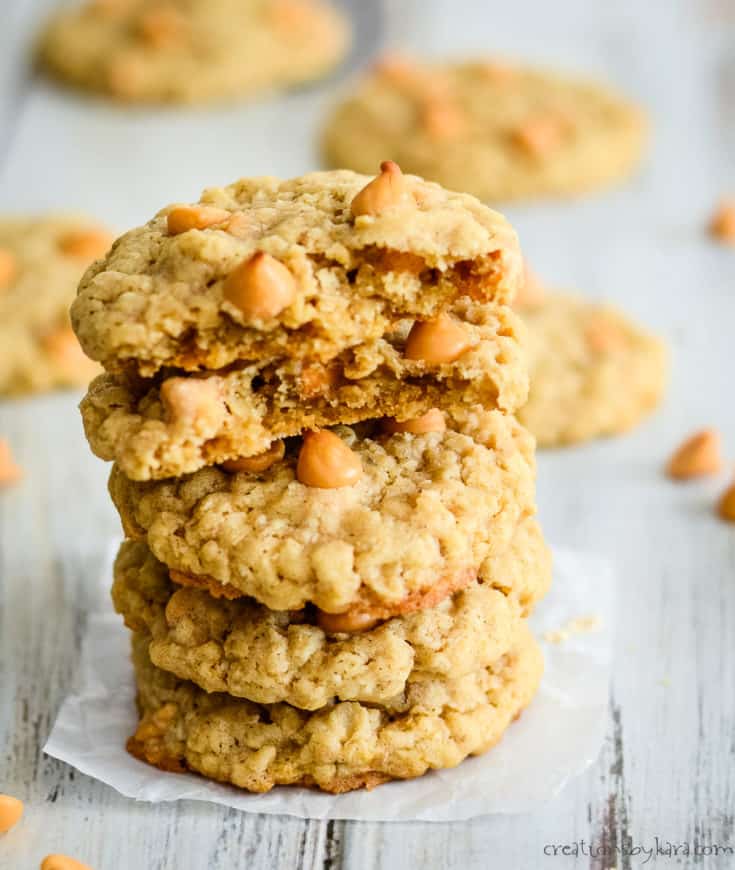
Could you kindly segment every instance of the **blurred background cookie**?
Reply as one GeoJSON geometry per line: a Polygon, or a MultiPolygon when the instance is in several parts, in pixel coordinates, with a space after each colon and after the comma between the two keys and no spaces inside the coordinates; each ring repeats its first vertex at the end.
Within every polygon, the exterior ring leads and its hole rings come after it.
{"type": "Polygon", "coordinates": [[[527,326],[531,385],[528,404],[518,413],[519,420],[535,435],[539,446],[546,447],[575,443],[602,436],[622,433],[635,426],[661,401],[666,385],[668,370],[666,349],[663,343],[611,306],[555,292],[543,296],[537,283],[532,282],[532,288],[521,301],[521,314],[527,326]]]}
{"type": "Polygon", "coordinates": [[[495,60],[463,62],[424,63],[400,56],[389,56],[380,61],[348,97],[335,108],[323,132],[323,152],[326,163],[368,173],[379,160],[394,159],[405,170],[490,201],[507,201],[549,195],[572,195],[601,187],[628,175],[639,161],[645,144],[646,122],[640,110],[603,85],[495,60]]]}
{"type": "Polygon", "coordinates": [[[104,255],[113,238],[90,219],[56,215],[39,217],[0,217],[0,394],[13,395],[32,393],[65,386],[86,386],[100,368],[83,353],[71,328],[68,311],[85,268],[95,259],[104,255]]]}
{"type": "Polygon", "coordinates": [[[320,0],[90,0],[80,7],[63,9],[51,19],[39,43],[40,61],[52,76],[83,90],[100,93],[124,102],[204,103],[247,96],[269,88],[296,84],[325,75],[343,59],[351,42],[347,19],[327,2],[320,0]]]}

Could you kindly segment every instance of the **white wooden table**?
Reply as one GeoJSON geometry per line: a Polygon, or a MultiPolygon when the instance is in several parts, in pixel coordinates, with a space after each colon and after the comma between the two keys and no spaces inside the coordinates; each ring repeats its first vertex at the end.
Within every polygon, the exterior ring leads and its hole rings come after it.
{"type": "MultiPolygon", "coordinates": [[[[711,505],[727,479],[676,487],[661,477],[660,466],[682,435],[705,423],[722,428],[730,458],[735,458],[734,394],[735,252],[712,245],[702,232],[710,210],[725,190],[735,194],[735,9],[732,0],[555,0],[515,0],[510,4],[434,0],[405,7],[393,33],[413,47],[435,52],[494,51],[597,74],[618,84],[649,107],[655,132],[650,161],[639,178],[619,190],[570,203],[509,210],[532,262],[551,281],[616,301],[667,337],[673,351],[672,382],[667,404],[651,421],[626,438],[541,456],[539,491],[542,518],[551,541],[606,554],[616,562],[619,592],[616,655],[608,733],[599,761],[550,803],[530,815],[491,817],[451,825],[330,823],[241,814],[207,804],[142,805],[43,756],[40,750],[74,671],[87,613],[95,600],[102,549],[118,526],[105,491],[106,467],[89,456],[72,395],[0,404],[0,435],[8,437],[27,474],[23,485],[0,494],[0,788],[27,801],[25,822],[0,841],[1,870],[35,869],[44,853],[59,851],[76,856],[98,870],[199,870],[203,868],[497,868],[644,867],[645,854],[589,856],[589,847],[624,850],[667,842],[732,847],[735,822],[735,529],[715,520],[711,505]],[[587,855],[546,854],[584,841],[587,855]]],[[[83,208],[120,228],[143,220],[163,203],[196,195],[201,186],[263,171],[289,176],[314,166],[313,132],[332,94],[331,85],[247,107],[196,115],[123,113],[54,93],[25,76],[23,43],[50,0],[6,0],[0,13],[0,73],[2,84],[0,209],[83,208]]],[[[656,866],[734,867],[735,856],[658,857],[656,866]]]]}

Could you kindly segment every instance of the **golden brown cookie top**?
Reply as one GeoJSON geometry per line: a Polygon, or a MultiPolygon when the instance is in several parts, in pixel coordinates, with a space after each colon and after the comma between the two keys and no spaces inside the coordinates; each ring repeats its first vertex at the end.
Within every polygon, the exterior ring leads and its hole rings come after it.
{"type": "Polygon", "coordinates": [[[382,336],[399,318],[427,320],[437,316],[458,297],[506,302],[512,299],[520,280],[521,266],[516,235],[504,218],[466,194],[453,193],[415,177],[401,176],[402,194],[376,210],[354,214],[351,205],[374,180],[346,171],[314,173],[286,181],[270,178],[244,179],[230,186],[205,190],[199,205],[166,208],[147,224],[119,238],[107,258],[85,274],[72,314],[75,329],[85,350],[111,370],[133,367],[147,375],[166,365],[184,369],[219,368],[235,361],[291,356],[325,361],[346,347],[382,336]]]}

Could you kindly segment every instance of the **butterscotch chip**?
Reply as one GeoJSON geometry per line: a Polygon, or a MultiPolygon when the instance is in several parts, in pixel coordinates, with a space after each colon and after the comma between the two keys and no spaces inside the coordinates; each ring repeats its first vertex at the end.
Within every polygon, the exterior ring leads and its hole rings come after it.
{"type": "Polygon", "coordinates": [[[164,411],[174,426],[184,425],[193,428],[201,428],[209,431],[218,426],[225,412],[221,393],[220,380],[216,377],[201,379],[177,377],[163,380],[160,393],[164,411]]]}
{"type": "Polygon", "coordinates": [[[422,112],[422,123],[428,135],[433,139],[455,139],[463,133],[466,126],[466,120],[462,112],[453,103],[439,100],[432,100],[427,103],[422,112]]]}
{"type": "Polygon", "coordinates": [[[222,369],[234,363],[295,359],[308,364],[325,364],[344,351],[384,338],[405,320],[431,320],[460,301],[508,303],[515,295],[523,267],[515,233],[502,217],[467,195],[452,193],[417,178],[402,176],[413,194],[404,206],[388,209],[374,218],[352,218],[351,205],[372,179],[344,171],[311,174],[285,182],[273,178],[245,179],[228,187],[206,191],[197,206],[225,211],[249,230],[234,233],[223,231],[226,222],[192,233],[170,235],[167,211],[120,238],[105,260],[87,271],[72,309],[72,319],[84,350],[112,372],[135,370],[147,378],[165,366],[190,371],[222,369]]]}
{"type": "Polygon", "coordinates": [[[15,484],[22,478],[23,474],[21,468],[17,465],[13,459],[9,443],[4,439],[0,439],[0,487],[9,486],[15,484]]]}
{"type": "Polygon", "coordinates": [[[542,302],[520,310],[528,333],[528,358],[531,384],[528,403],[518,412],[520,421],[536,436],[539,446],[546,447],[575,443],[602,436],[622,433],[636,425],[660,402],[665,389],[668,372],[667,352],[664,344],[613,307],[550,291],[542,302]]]}
{"type": "Polygon", "coordinates": [[[462,325],[447,315],[443,315],[435,320],[416,323],[412,328],[406,340],[405,355],[407,359],[416,360],[421,360],[431,365],[455,362],[460,357],[471,347],[471,337],[462,325]]]}
{"type": "Polygon", "coordinates": [[[144,62],[139,52],[130,50],[109,61],[105,74],[106,78],[105,88],[109,90],[110,94],[119,100],[129,102],[133,102],[140,98],[140,94],[144,91],[146,84],[146,71],[144,62]]]}
{"type": "Polygon", "coordinates": [[[179,44],[188,34],[188,21],[174,5],[164,5],[145,11],[139,19],[138,27],[140,35],[144,41],[154,48],[163,48],[179,44]]]}
{"type": "Polygon", "coordinates": [[[41,346],[57,368],[58,372],[62,374],[67,378],[69,383],[82,383],[91,380],[99,371],[99,366],[88,358],[84,353],[70,326],[66,324],[43,335],[41,339],[41,346]]]}
{"type": "Polygon", "coordinates": [[[193,229],[202,230],[217,224],[228,223],[228,227],[234,216],[228,211],[211,207],[185,205],[172,208],[167,215],[167,224],[169,233],[176,235],[193,229]]]}
{"type": "Polygon", "coordinates": [[[735,522],[735,483],[732,483],[725,491],[722,495],[718,503],[718,513],[721,518],[729,522],[735,522]]]}
{"type": "Polygon", "coordinates": [[[317,624],[326,634],[350,634],[368,631],[381,621],[370,613],[349,611],[339,614],[332,614],[317,610],[317,624]]]}
{"type": "Polygon", "coordinates": [[[672,455],[667,465],[667,473],[671,478],[682,480],[719,473],[723,465],[721,453],[721,435],[713,429],[706,429],[692,435],[683,442],[672,455]]]}
{"type": "Polygon", "coordinates": [[[60,250],[66,255],[89,261],[102,257],[108,251],[113,239],[107,231],[95,229],[80,229],[70,231],[61,237],[59,241],[60,250]]]}
{"type": "Polygon", "coordinates": [[[360,459],[337,435],[328,430],[306,432],[300,450],[296,470],[297,479],[306,486],[327,489],[333,489],[355,485],[362,475],[363,471],[360,459]]]}
{"type": "Polygon", "coordinates": [[[77,860],[61,854],[53,854],[45,857],[41,863],[41,870],[93,870],[89,866],[77,860]]]}
{"type": "Polygon", "coordinates": [[[625,334],[613,320],[606,318],[603,313],[599,318],[593,317],[589,319],[585,329],[585,338],[591,350],[596,353],[611,353],[625,350],[627,338],[625,334]]]}
{"type": "Polygon", "coordinates": [[[420,417],[402,421],[387,419],[383,422],[383,429],[389,434],[393,434],[402,432],[416,434],[423,434],[431,432],[441,432],[446,430],[446,423],[444,414],[438,409],[435,408],[430,410],[420,417]]]}
{"type": "MultiPolygon", "coordinates": [[[[81,406],[85,430],[94,453],[104,459],[114,459],[127,476],[138,480],[171,477],[230,460],[255,455],[267,450],[274,439],[297,436],[307,429],[391,417],[403,420],[421,417],[433,407],[449,413],[479,404],[512,413],[526,402],[528,386],[522,324],[510,309],[462,300],[451,307],[451,316],[461,323],[461,341],[469,340],[472,346],[453,362],[435,363],[409,359],[404,352],[412,321],[402,322],[380,341],[367,342],[343,353],[329,363],[303,365],[297,360],[239,366],[223,374],[207,376],[218,382],[222,400],[219,413],[208,427],[168,417],[161,401],[161,377],[145,381],[118,375],[104,375],[94,380],[81,406]]],[[[436,355],[436,345],[430,342],[428,353],[436,355]]]]}
{"type": "Polygon", "coordinates": [[[372,786],[390,779],[416,777],[431,769],[453,767],[469,754],[479,754],[491,748],[535,694],[543,669],[543,655],[523,624],[506,653],[490,666],[459,678],[428,678],[412,684],[406,694],[385,707],[355,702],[337,702],[310,713],[285,704],[260,705],[224,694],[210,694],[153,666],[147,654],[148,637],[134,637],[133,651],[141,719],[143,725],[162,708],[173,704],[177,713],[164,732],[143,740],[136,735],[126,745],[134,756],[164,769],[187,769],[249,791],[264,792],[276,785],[309,785],[334,792],[372,786]]]}
{"type": "Polygon", "coordinates": [[[710,222],[709,228],[711,236],[722,242],[729,244],[735,244],[735,202],[731,201],[724,201],[718,208],[714,214],[710,222]]]}
{"type": "Polygon", "coordinates": [[[265,252],[259,251],[239,265],[226,279],[223,290],[224,297],[242,316],[246,322],[268,320],[274,318],[294,302],[297,292],[296,281],[287,267],[265,252]]]}
{"type": "Polygon", "coordinates": [[[599,84],[489,59],[452,63],[412,61],[405,58],[390,60],[372,70],[334,110],[327,122],[321,143],[327,164],[370,173],[377,160],[390,156],[406,171],[434,180],[451,189],[467,191],[486,201],[499,202],[548,195],[569,195],[603,186],[628,175],[640,160],[646,137],[646,122],[641,112],[615,92],[599,84]]]}
{"type": "Polygon", "coordinates": [[[557,117],[551,114],[528,119],[514,131],[513,137],[515,142],[526,152],[534,158],[547,158],[563,145],[563,122],[557,117]]]}
{"type": "Polygon", "coordinates": [[[539,306],[545,301],[547,293],[546,288],[544,284],[539,277],[528,265],[524,263],[524,267],[523,280],[520,286],[519,291],[514,302],[514,307],[518,310],[531,309],[539,306]]]}
{"type": "Polygon", "coordinates": [[[268,449],[259,454],[248,457],[242,457],[232,460],[228,460],[222,463],[222,468],[226,471],[233,473],[241,472],[258,473],[265,471],[278,461],[282,460],[285,454],[285,444],[281,439],[273,443],[268,449]]]}
{"type": "Polygon", "coordinates": [[[109,488],[130,536],[146,540],[153,553],[171,569],[234,587],[276,610],[299,610],[309,601],[328,613],[382,607],[386,613],[397,612],[412,595],[424,603],[432,588],[444,582],[449,590],[470,582],[485,557],[506,547],[520,518],[533,510],[533,441],[509,415],[468,408],[460,419],[452,418],[445,432],[368,437],[344,426],[334,432],[359,459],[363,474],[351,485],[329,490],[300,483],[297,477],[298,451],[294,450],[257,477],[207,468],[185,477],[137,484],[114,467],[109,488]]]}
{"type": "Polygon", "coordinates": [[[76,88],[128,101],[147,103],[204,103],[245,98],[274,87],[286,87],[324,76],[344,58],[350,43],[348,17],[326,0],[269,0],[265,2],[234,2],[227,0],[159,0],[155,2],[125,2],[121,0],[87,0],[75,7],[60,10],[49,21],[39,46],[40,59],[48,73],[76,88]]]}
{"type": "Polygon", "coordinates": [[[16,275],[17,268],[16,265],[16,259],[14,255],[11,251],[4,248],[0,248],[0,290],[7,288],[13,281],[16,275]]]}
{"type": "Polygon", "coordinates": [[[312,8],[309,0],[272,0],[269,11],[274,26],[293,36],[299,35],[303,30],[308,28],[312,13],[312,8]]]}
{"type": "Polygon", "coordinates": [[[415,204],[412,198],[409,183],[401,171],[400,167],[394,161],[385,161],[380,164],[380,171],[378,175],[356,194],[351,204],[352,214],[356,217],[365,215],[370,216],[376,216],[388,209],[403,205],[411,206],[415,204]]]}
{"type": "Polygon", "coordinates": [[[155,665],[210,692],[219,691],[262,703],[286,702],[303,709],[318,709],[335,699],[387,705],[426,678],[456,678],[493,663],[508,650],[523,618],[545,592],[550,580],[550,559],[537,522],[525,519],[515,532],[511,546],[487,566],[481,583],[473,582],[437,602],[435,606],[382,620],[361,611],[331,614],[320,611],[271,611],[246,597],[230,600],[212,598],[208,590],[177,586],[169,579],[166,567],[156,560],[143,543],[123,543],[116,561],[112,599],[130,629],[150,636],[149,652],[155,665]]]}
{"type": "Polygon", "coordinates": [[[17,824],[23,815],[24,805],[21,800],[12,796],[4,794],[0,794],[0,834],[4,834],[17,824]]]}

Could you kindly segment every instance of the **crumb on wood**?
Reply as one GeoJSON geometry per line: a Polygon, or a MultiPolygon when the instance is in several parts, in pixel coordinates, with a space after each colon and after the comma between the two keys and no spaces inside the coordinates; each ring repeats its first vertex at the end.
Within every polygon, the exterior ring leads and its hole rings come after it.
{"type": "Polygon", "coordinates": [[[543,639],[549,643],[560,644],[565,642],[574,635],[590,633],[599,630],[602,624],[599,616],[593,614],[576,617],[570,620],[558,629],[546,631],[543,635],[543,639]]]}

